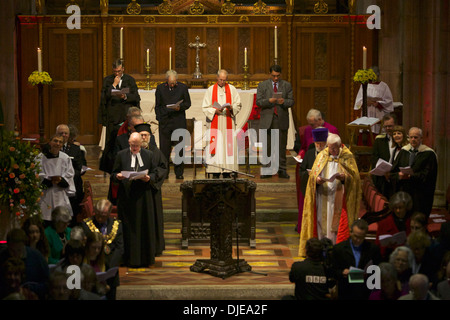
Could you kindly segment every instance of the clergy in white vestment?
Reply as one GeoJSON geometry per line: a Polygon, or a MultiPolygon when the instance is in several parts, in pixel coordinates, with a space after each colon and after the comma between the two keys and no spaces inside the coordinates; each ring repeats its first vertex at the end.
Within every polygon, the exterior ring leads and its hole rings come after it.
{"type": "Polygon", "coordinates": [[[51,211],[58,206],[63,206],[67,207],[72,215],[72,211],[69,197],[75,195],[75,186],[73,178],[75,173],[70,157],[65,153],[61,151],[63,143],[63,136],[54,135],[50,140],[48,144],[44,146],[42,152],[37,156],[37,160],[40,164],[40,170],[39,175],[43,192],[40,202],[42,220],[51,221],[51,211]]]}
{"type": "Polygon", "coordinates": [[[325,238],[329,239],[335,244],[345,240],[350,236],[350,225],[357,219],[358,215],[362,192],[360,178],[358,168],[354,156],[346,146],[342,144],[340,137],[335,134],[329,134],[327,141],[327,147],[317,155],[311,170],[305,194],[302,223],[299,246],[299,256],[305,256],[305,249],[306,241],[311,238],[316,237],[320,239],[325,238]]]}
{"type": "MultiPolygon", "coordinates": [[[[368,84],[367,89],[367,116],[374,118],[382,119],[384,115],[394,112],[393,99],[392,94],[390,89],[388,85],[384,82],[379,80],[379,75],[380,75],[378,67],[373,66],[372,69],[377,76],[377,81],[368,84]]],[[[358,92],[355,102],[354,106],[354,110],[360,110],[362,106],[363,102],[363,98],[362,85],[358,92]]],[[[372,125],[372,132],[376,133],[380,133],[380,124],[372,125]]]]}
{"type": "Polygon", "coordinates": [[[217,83],[207,89],[203,100],[202,109],[206,117],[207,125],[207,132],[206,136],[207,142],[205,158],[207,166],[205,171],[209,174],[213,174],[213,178],[219,178],[221,173],[224,178],[229,177],[232,169],[236,171],[239,169],[238,158],[238,149],[235,129],[236,127],[236,115],[241,109],[241,104],[240,97],[236,89],[233,85],[227,83],[228,74],[226,70],[219,70],[217,76],[217,83]]]}

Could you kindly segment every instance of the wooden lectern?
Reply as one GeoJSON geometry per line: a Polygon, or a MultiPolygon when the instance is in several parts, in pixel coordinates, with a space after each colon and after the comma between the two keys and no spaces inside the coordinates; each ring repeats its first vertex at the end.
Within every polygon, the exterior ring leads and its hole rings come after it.
{"type": "MultiPolygon", "coordinates": [[[[256,183],[245,179],[209,179],[183,182],[180,188],[183,193],[183,220],[182,225],[183,241],[187,247],[187,230],[194,221],[199,220],[203,225],[203,236],[209,234],[210,246],[210,259],[199,259],[189,269],[194,272],[205,272],[217,277],[225,278],[237,273],[251,270],[250,266],[243,259],[233,259],[233,238],[241,245],[241,233],[245,234],[245,229],[250,228],[254,238],[255,229],[254,222],[254,195],[256,188],[256,183]],[[253,224],[248,222],[250,217],[245,214],[249,208],[253,208],[253,224]],[[235,232],[237,224],[239,231],[235,232]],[[202,223],[209,223],[209,226],[202,223]]],[[[251,239],[244,239],[245,244],[251,239]]]]}

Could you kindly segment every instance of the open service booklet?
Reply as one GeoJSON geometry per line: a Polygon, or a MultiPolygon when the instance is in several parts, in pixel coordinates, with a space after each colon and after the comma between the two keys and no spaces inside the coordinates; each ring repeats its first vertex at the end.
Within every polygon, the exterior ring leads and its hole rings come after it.
{"type": "Polygon", "coordinates": [[[216,101],[215,103],[214,101],[213,107],[219,110],[219,111],[223,111],[226,108],[232,106],[228,103],[224,103],[226,104],[221,105],[216,101]]]}
{"type": "Polygon", "coordinates": [[[123,177],[129,179],[129,180],[133,180],[140,179],[144,177],[148,174],[148,169],[141,171],[121,171],[123,177]]]}
{"type": "Polygon", "coordinates": [[[179,100],[181,101],[176,102],[178,103],[166,105],[167,108],[169,109],[173,109],[173,110],[177,109],[184,100],[179,100]]]}

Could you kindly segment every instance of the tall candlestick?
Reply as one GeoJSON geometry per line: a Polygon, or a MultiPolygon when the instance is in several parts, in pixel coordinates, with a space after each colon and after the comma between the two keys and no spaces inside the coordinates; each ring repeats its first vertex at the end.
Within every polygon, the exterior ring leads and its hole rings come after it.
{"type": "Polygon", "coordinates": [[[367,67],[367,49],[364,45],[363,50],[363,69],[366,69],[367,67]]]}
{"type": "Polygon", "coordinates": [[[221,70],[221,49],[219,45],[218,50],[218,70],[221,70]]]}
{"type": "Polygon", "coordinates": [[[277,59],[277,26],[275,26],[274,33],[274,59],[277,59]]]}
{"type": "Polygon", "coordinates": [[[38,63],[38,72],[42,72],[42,53],[40,48],[37,49],[38,63]]]}
{"type": "Polygon", "coordinates": [[[172,70],[172,47],[170,47],[169,50],[169,70],[172,70]]]}
{"type": "Polygon", "coordinates": [[[120,59],[123,59],[123,27],[121,27],[120,32],[120,59]]]}
{"type": "Polygon", "coordinates": [[[147,64],[145,65],[149,66],[149,49],[147,49],[146,54],[146,60],[147,64]]]}
{"type": "Polygon", "coordinates": [[[247,66],[247,48],[245,48],[244,51],[244,65],[247,66]]]}

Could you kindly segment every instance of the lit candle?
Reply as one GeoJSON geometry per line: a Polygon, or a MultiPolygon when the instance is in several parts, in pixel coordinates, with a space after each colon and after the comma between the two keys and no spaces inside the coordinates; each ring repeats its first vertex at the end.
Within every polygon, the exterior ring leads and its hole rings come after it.
{"type": "Polygon", "coordinates": [[[218,69],[221,70],[221,49],[219,45],[218,50],[218,67],[219,65],[218,69]]]}
{"type": "Polygon", "coordinates": [[[147,49],[146,54],[146,58],[147,66],[149,66],[149,49],[147,49]]]}
{"type": "Polygon", "coordinates": [[[37,49],[38,63],[38,72],[42,72],[42,53],[40,48],[37,49]]]}
{"type": "Polygon", "coordinates": [[[169,51],[169,70],[172,70],[172,49],[170,46],[169,51]]]}
{"type": "Polygon", "coordinates": [[[247,48],[245,48],[244,51],[244,65],[247,66],[247,48]]]}
{"type": "Polygon", "coordinates": [[[364,45],[363,50],[363,69],[366,69],[367,67],[367,49],[364,45]]]}
{"type": "Polygon", "coordinates": [[[120,30],[120,59],[123,59],[123,26],[120,30]]]}
{"type": "Polygon", "coordinates": [[[275,26],[274,33],[274,58],[277,59],[277,26],[275,26]]]}

